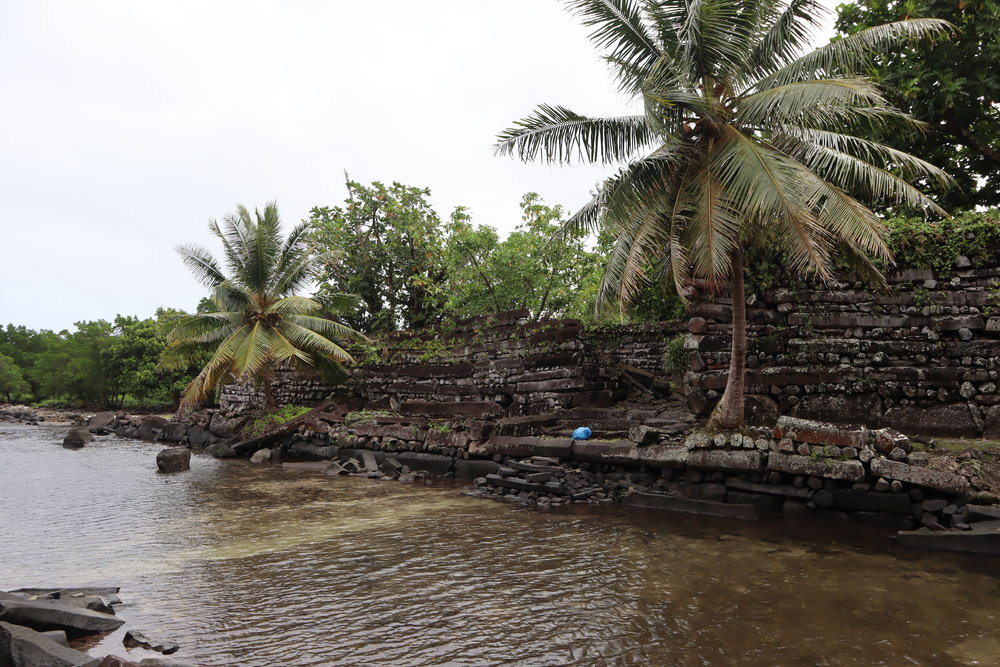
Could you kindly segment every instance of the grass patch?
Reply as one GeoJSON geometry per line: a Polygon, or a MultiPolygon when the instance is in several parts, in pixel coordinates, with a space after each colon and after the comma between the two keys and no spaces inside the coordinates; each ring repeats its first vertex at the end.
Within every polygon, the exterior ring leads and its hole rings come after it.
{"type": "MultiPolygon", "coordinates": [[[[968,449],[988,450],[1000,453],[1000,440],[988,439],[965,439],[961,438],[957,439],[942,438],[935,440],[937,450],[944,450],[952,452],[959,453],[968,449]]],[[[914,442],[915,446],[924,451],[935,451],[931,448],[926,445],[926,444],[914,442]]]]}

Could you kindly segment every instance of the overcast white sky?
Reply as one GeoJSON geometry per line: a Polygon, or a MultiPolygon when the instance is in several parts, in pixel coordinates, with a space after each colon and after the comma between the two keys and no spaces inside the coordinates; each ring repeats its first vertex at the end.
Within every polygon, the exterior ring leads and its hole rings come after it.
{"type": "Polygon", "coordinates": [[[238,202],[253,208],[275,199],[287,226],[305,217],[313,206],[338,204],[345,196],[343,171],[362,182],[378,180],[431,188],[436,209],[444,218],[457,204],[470,207],[475,221],[509,231],[519,220],[519,197],[528,190],[575,211],[607,170],[587,166],[552,167],[493,156],[494,135],[540,103],[562,104],[584,114],[613,115],[627,110],[581,26],[557,0],[385,0],[376,3],[353,0],[3,0],[0,13],[0,321],[59,331],[82,319],[112,319],[117,313],[150,317],[159,305],[192,310],[205,291],[188,275],[172,247],[193,241],[215,249],[206,231],[206,220],[230,213],[238,202]]]}

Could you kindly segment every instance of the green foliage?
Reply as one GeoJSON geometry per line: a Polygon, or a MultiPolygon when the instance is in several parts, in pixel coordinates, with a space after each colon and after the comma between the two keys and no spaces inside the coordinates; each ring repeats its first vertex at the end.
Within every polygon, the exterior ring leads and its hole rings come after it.
{"type": "Polygon", "coordinates": [[[928,221],[922,218],[893,218],[885,221],[890,231],[889,244],[899,265],[914,268],[931,268],[940,276],[946,276],[954,270],[956,257],[963,256],[974,259],[985,255],[987,262],[992,262],[1000,251],[1000,208],[981,212],[967,212],[950,219],[938,221],[928,221]]]}
{"type": "Polygon", "coordinates": [[[675,376],[683,374],[688,369],[688,351],[685,347],[685,337],[682,333],[670,339],[667,344],[662,359],[662,366],[664,371],[669,374],[675,376]]]}
{"type": "Polygon", "coordinates": [[[157,320],[118,315],[112,323],[102,320],[76,323],[74,332],[35,331],[11,325],[0,331],[0,352],[13,360],[28,385],[17,392],[19,399],[35,402],[53,401],[63,404],[92,404],[115,409],[127,404],[149,406],[171,405],[178,390],[194,374],[190,368],[180,368],[171,373],[157,373],[156,366],[159,355],[164,346],[164,338],[157,320]]]}
{"type": "Polygon", "coordinates": [[[590,310],[593,304],[581,298],[581,289],[599,266],[599,257],[587,250],[585,234],[558,234],[565,218],[562,206],[546,206],[538,194],[529,192],[521,200],[522,221],[502,242],[494,229],[486,226],[473,226],[467,216],[453,216],[446,247],[447,279],[440,284],[440,292],[445,297],[444,310],[449,316],[466,317],[527,308],[533,320],[590,310]]]}
{"type": "Polygon", "coordinates": [[[312,410],[312,408],[296,405],[289,404],[266,412],[252,422],[246,430],[251,437],[254,437],[262,434],[269,429],[275,426],[286,423],[312,410]]]}
{"type": "Polygon", "coordinates": [[[252,213],[241,205],[220,224],[210,220],[209,231],[222,242],[228,275],[208,251],[196,245],[177,247],[178,252],[200,283],[211,289],[211,306],[201,305],[199,314],[178,316],[167,336],[167,345],[161,356],[160,367],[168,370],[186,367],[209,354],[209,359],[183,392],[181,406],[187,408],[204,400],[215,388],[232,381],[252,381],[262,385],[267,406],[274,406],[270,387],[278,365],[317,372],[331,382],[344,378],[342,363],[354,360],[338,343],[364,337],[329,316],[331,311],[353,300],[345,294],[327,294],[322,302],[295,294],[313,281],[319,269],[340,259],[343,254],[332,251],[313,253],[307,244],[308,222],[297,225],[283,238],[276,204],[272,203],[252,213]]]}
{"type": "Polygon", "coordinates": [[[958,29],[950,40],[908,45],[902,48],[884,50],[873,59],[868,72],[882,87],[891,103],[930,125],[926,134],[903,137],[898,146],[935,164],[954,176],[959,186],[936,197],[945,208],[958,209],[1000,205],[1000,107],[997,103],[1000,84],[1000,3],[995,0],[859,0],[839,6],[836,28],[845,35],[903,18],[933,17],[947,20],[958,29]]]}
{"type": "Polygon", "coordinates": [[[428,429],[441,433],[449,433],[453,432],[453,428],[447,423],[443,422],[434,422],[428,425],[428,429]]]}
{"type": "Polygon", "coordinates": [[[347,413],[344,418],[344,422],[346,426],[369,425],[375,424],[378,418],[391,417],[393,413],[381,410],[362,410],[347,413]]]}
{"type": "Polygon", "coordinates": [[[30,390],[30,386],[24,378],[21,370],[14,361],[14,359],[4,354],[0,354],[0,395],[3,395],[8,403],[18,400],[27,395],[30,390]]]}
{"type": "Polygon", "coordinates": [[[428,201],[430,190],[393,183],[389,186],[374,181],[369,187],[348,179],[348,197],[342,206],[312,208],[308,222],[311,229],[310,240],[314,248],[324,252],[331,248],[350,249],[336,266],[327,268],[320,273],[321,287],[319,298],[331,293],[350,293],[360,296],[355,307],[343,312],[344,320],[355,329],[368,333],[425,327],[439,320],[443,296],[435,288],[445,277],[445,268],[442,253],[445,231],[441,220],[428,201]]]}

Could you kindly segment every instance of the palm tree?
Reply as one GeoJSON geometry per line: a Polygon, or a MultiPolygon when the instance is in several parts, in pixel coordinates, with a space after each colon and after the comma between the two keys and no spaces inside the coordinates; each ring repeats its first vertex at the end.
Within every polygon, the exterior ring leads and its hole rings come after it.
{"type": "Polygon", "coordinates": [[[343,364],[352,360],[339,341],[364,339],[357,331],[324,316],[328,308],[344,305],[350,298],[339,294],[324,303],[294,294],[314,279],[316,269],[340,256],[334,252],[313,254],[307,245],[308,222],[299,223],[282,242],[278,209],[272,202],[253,213],[238,205],[236,213],[223,218],[223,226],[211,219],[208,230],[222,242],[229,277],[212,254],[198,245],[186,245],[175,248],[198,281],[212,289],[208,311],[180,317],[167,336],[167,344],[158,366],[165,369],[183,368],[210,349],[212,357],[183,392],[181,408],[201,402],[212,389],[231,381],[254,381],[262,385],[268,407],[274,406],[271,386],[277,365],[316,370],[326,377],[343,377],[343,364]]]}
{"type": "Polygon", "coordinates": [[[601,286],[601,300],[616,294],[623,304],[647,279],[647,267],[659,266],[684,299],[693,276],[729,286],[733,295],[731,364],[727,388],[709,423],[712,428],[735,429],[743,424],[746,335],[743,252],[753,245],[783,250],[792,269],[830,280],[832,260],[839,254],[880,280],[875,260],[891,261],[885,226],[865,204],[902,204],[944,215],[908,178],[945,185],[950,181],[942,171],[883,142],[896,133],[922,129],[919,122],[891,107],[873,83],[858,74],[876,54],[920,38],[947,37],[951,24],[933,19],[905,20],[861,31],[810,52],[805,49],[824,11],[818,0],[569,0],[616,76],[621,92],[642,104],[641,114],[609,118],[586,117],[559,106],[543,105],[499,135],[495,150],[524,160],[543,159],[553,162],[627,163],[601,185],[596,196],[567,222],[566,230],[605,228],[616,238],[601,286]]]}

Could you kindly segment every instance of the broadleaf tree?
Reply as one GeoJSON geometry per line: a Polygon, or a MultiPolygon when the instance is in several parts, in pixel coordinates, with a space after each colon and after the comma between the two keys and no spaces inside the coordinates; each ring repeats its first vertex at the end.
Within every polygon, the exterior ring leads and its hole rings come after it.
{"type": "Polygon", "coordinates": [[[845,36],[885,23],[907,18],[930,17],[946,19],[957,27],[956,35],[950,40],[911,44],[875,54],[867,71],[894,105],[927,123],[927,132],[904,141],[900,146],[953,174],[958,186],[935,198],[948,209],[968,209],[1000,205],[1000,38],[1000,0],[858,0],[838,7],[837,29],[845,36]]]}

